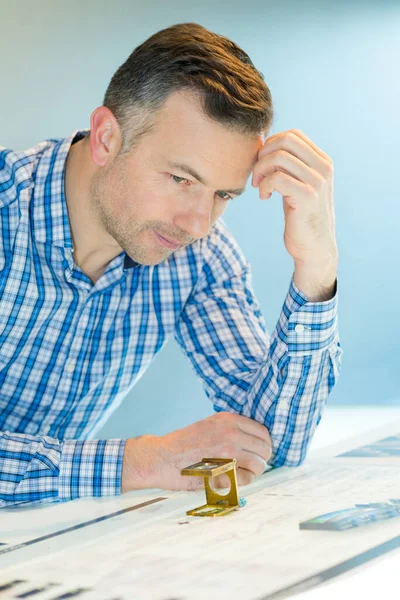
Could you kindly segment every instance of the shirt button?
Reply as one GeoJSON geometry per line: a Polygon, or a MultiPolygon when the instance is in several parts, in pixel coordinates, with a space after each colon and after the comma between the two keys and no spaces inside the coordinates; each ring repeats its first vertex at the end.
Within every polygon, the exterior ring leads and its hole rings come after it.
{"type": "Polygon", "coordinates": [[[295,331],[298,333],[302,333],[304,330],[304,325],[302,324],[297,324],[295,327],[295,331]]]}
{"type": "Polygon", "coordinates": [[[75,363],[72,361],[71,361],[66,364],[65,369],[66,372],[71,373],[74,371],[75,367],[75,363]]]}

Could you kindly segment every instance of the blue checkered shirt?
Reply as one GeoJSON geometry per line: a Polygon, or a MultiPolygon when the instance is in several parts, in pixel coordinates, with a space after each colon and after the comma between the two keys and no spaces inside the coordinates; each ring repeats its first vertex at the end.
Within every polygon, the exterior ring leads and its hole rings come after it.
{"type": "Polygon", "coordinates": [[[138,266],[123,252],[114,258],[95,285],[74,262],[72,241],[64,189],[65,161],[71,144],[82,138],[89,130],[77,130],[68,138],[46,140],[23,152],[0,148],[0,506],[68,500],[84,496],[120,495],[124,439],[96,439],[96,434],[173,335],[192,365],[216,411],[231,411],[257,420],[268,428],[274,446],[270,466],[298,465],[303,461],[329,394],[338,377],[342,353],[337,332],[337,296],[326,302],[309,302],[292,281],[274,332],[269,334],[252,288],[249,264],[223,220],[218,220],[208,236],[173,253],[168,259],[156,266],[138,266]]]}

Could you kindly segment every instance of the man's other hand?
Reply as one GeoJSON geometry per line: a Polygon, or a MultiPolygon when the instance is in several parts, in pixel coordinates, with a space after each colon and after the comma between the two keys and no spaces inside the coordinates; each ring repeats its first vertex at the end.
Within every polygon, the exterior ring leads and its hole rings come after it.
{"type": "MultiPolygon", "coordinates": [[[[227,412],[219,412],[205,419],[163,436],[144,435],[137,438],[129,438],[126,443],[124,454],[121,493],[135,489],[156,488],[175,490],[191,490],[200,489],[204,486],[203,477],[190,477],[181,475],[181,469],[201,461],[204,457],[236,458],[237,481],[239,485],[246,485],[252,482],[254,478],[264,472],[272,451],[271,439],[267,427],[247,417],[227,412]]],[[[221,475],[212,480],[213,487],[219,488],[230,486],[227,475],[221,475]]]]}

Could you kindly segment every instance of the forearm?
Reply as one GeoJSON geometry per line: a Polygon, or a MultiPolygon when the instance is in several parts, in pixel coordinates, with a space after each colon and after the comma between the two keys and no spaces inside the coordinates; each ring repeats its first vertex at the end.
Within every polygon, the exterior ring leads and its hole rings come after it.
{"type": "Polygon", "coordinates": [[[1,432],[0,437],[0,507],[69,500],[83,496],[98,496],[120,494],[120,488],[124,440],[92,440],[88,441],[70,440],[60,440],[46,436],[37,436],[7,432],[1,432]]]}
{"type": "MultiPolygon", "coordinates": [[[[267,427],[271,435],[273,452],[269,464],[276,466],[296,466],[303,461],[329,394],[338,379],[342,352],[340,347],[337,326],[337,298],[318,304],[309,302],[293,282],[287,296],[276,328],[270,338],[268,350],[263,356],[253,354],[251,363],[247,363],[248,368],[237,374],[237,384],[232,376],[232,385],[219,386],[221,390],[215,394],[214,403],[216,410],[232,410],[256,420],[267,427]]],[[[231,374],[235,373],[233,364],[231,374]]]]}
{"type": "Polygon", "coordinates": [[[260,376],[261,380],[268,381],[268,387],[262,384],[253,386],[249,398],[252,416],[266,425],[269,430],[273,443],[273,453],[269,464],[276,466],[296,466],[303,461],[328,397],[339,376],[342,350],[340,346],[337,325],[337,298],[317,304],[308,302],[293,280],[281,317],[271,338],[268,361],[270,366],[266,366],[260,376]]]}
{"type": "Polygon", "coordinates": [[[315,353],[297,358],[288,358],[273,382],[271,378],[268,390],[261,394],[255,393],[253,397],[249,398],[255,418],[264,424],[270,432],[272,443],[272,454],[268,463],[273,467],[286,466],[298,466],[305,460],[308,450],[316,429],[321,418],[329,395],[337,380],[340,368],[340,347],[331,348],[321,354],[315,353]]]}

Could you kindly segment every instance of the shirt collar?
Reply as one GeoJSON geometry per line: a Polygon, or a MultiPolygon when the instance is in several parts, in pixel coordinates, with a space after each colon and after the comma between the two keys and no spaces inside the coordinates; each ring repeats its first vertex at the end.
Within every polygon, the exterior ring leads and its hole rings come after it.
{"type": "MultiPolygon", "coordinates": [[[[32,214],[33,220],[33,230],[35,239],[41,242],[48,243],[59,247],[73,249],[73,244],[65,194],[65,163],[71,145],[86,136],[90,129],[75,130],[68,138],[46,140],[48,145],[39,157],[35,172],[33,176],[34,181],[32,214]]],[[[128,269],[139,265],[124,252],[124,268],[128,269]]]]}
{"type": "Polygon", "coordinates": [[[140,266],[140,264],[136,262],[129,256],[125,253],[124,264],[124,269],[134,268],[135,267],[140,266]]]}

